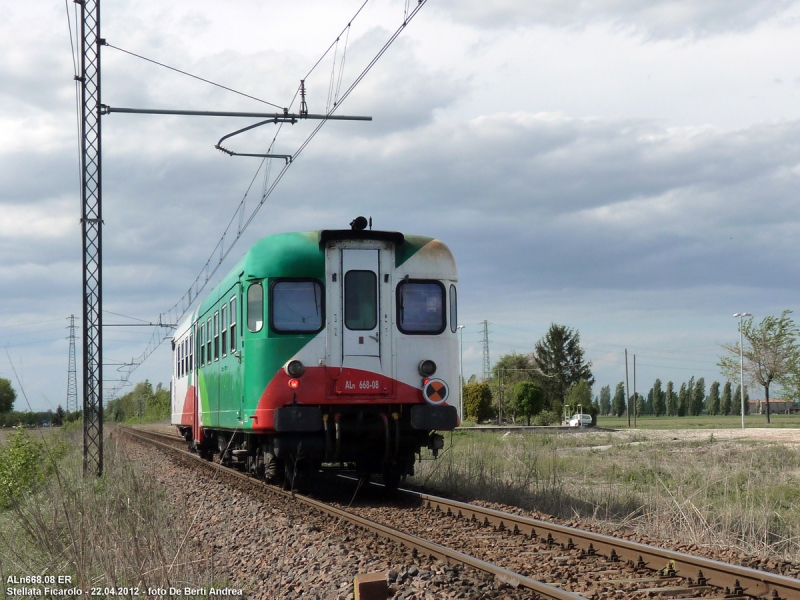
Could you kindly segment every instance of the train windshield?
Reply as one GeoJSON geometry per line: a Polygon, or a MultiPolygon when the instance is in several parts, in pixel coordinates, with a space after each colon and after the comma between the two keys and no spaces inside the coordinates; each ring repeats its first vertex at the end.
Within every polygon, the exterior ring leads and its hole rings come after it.
{"type": "Polygon", "coordinates": [[[276,282],[271,289],[271,303],[270,301],[272,327],[275,331],[283,333],[292,332],[312,332],[319,331],[323,324],[323,292],[320,281],[308,280],[297,281],[291,280],[282,280],[276,282]]]}
{"type": "Polygon", "coordinates": [[[400,283],[397,288],[398,327],[402,333],[421,334],[438,334],[445,330],[444,302],[445,292],[444,286],[439,281],[408,280],[400,283]]]}

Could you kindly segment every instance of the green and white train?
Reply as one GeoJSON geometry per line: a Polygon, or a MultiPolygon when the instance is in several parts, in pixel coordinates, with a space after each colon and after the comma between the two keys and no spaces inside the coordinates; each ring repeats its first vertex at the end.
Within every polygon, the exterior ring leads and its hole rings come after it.
{"type": "Polygon", "coordinates": [[[258,241],[177,329],[173,339],[172,420],[193,448],[208,459],[218,452],[223,460],[270,479],[291,481],[298,469],[352,468],[362,475],[381,473],[388,488],[396,487],[402,475],[413,474],[416,455],[425,447],[437,453],[445,441],[437,431],[454,430],[460,419],[452,390],[458,390],[457,301],[457,268],[449,248],[436,239],[393,232],[366,230],[366,219],[358,217],[348,229],[271,235],[258,241]]]}

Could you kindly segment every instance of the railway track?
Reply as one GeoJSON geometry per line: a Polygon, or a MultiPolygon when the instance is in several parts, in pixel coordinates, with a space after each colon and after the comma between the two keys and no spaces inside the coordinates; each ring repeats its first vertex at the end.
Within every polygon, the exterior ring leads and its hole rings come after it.
{"type": "MultiPolygon", "coordinates": [[[[496,580],[514,587],[526,588],[544,598],[566,599],[614,597],[633,598],[668,597],[789,600],[800,597],[800,580],[634,542],[622,539],[417,492],[403,490],[406,499],[432,515],[432,519],[407,519],[408,509],[396,508],[405,518],[385,507],[348,509],[296,494],[295,500],[324,513],[448,563],[466,565],[494,576],[496,580]],[[499,550],[488,560],[478,557],[482,551],[478,542],[473,553],[454,549],[472,547],[471,542],[455,534],[460,530],[469,528],[467,537],[477,542],[490,540],[489,546],[499,550]],[[398,530],[386,523],[397,523],[402,517],[404,522],[417,520],[418,535],[398,530]],[[430,535],[434,529],[449,533],[430,535]],[[498,554],[505,555],[504,560],[494,560],[498,554]],[[546,577],[547,573],[557,573],[557,577],[546,577]],[[429,522],[438,523],[436,527],[425,524],[429,522]],[[488,536],[476,532],[491,531],[488,536]],[[432,541],[429,537],[438,537],[440,541],[432,541]]],[[[215,471],[237,485],[245,485],[262,493],[292,495],[241,473],[201,459],[185,450],[186,443],[180,436],[139,429],[125,432],[141,439],[146,439],[192,463],[215,471]]]]}

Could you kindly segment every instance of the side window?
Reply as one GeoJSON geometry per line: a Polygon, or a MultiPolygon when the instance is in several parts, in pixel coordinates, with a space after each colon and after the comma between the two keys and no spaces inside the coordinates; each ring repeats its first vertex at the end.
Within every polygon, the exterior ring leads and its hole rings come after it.
{"type": "Polygon", "coordinates": [[[221,310],[221,353],[223,357],[227,356],[227,304],[223,304],[221,310]]]}
{"type": "Polygon", "coordinates": [[[211,317],[208,317],[206,324],[206,333],[205,337],[206,343],[206,364],[210,364],[212,361],[211,347],[212,331],[212,324],[211,317]]]}
{"type": "Polygon", "coordinates": [[[263,324],[263,289],[261,283],[256,283],[249,286],[247,294],[247,318],[248,330],[255,333],[261,331],[263,324]]]}
{"type": "Polygon", "coordinates": [[[191,372],[193,368],[194,346],[194,337],[191,333],[188,342],[189,357],[188,364],[188,372],[191,372]]]}
{"type": "Polygon", "coordinates": [[[407,280],[401,282],[397,287],[397,321],[399,330],[404,333],[411,334],[438,334],[443,332],[446,326],[444,309],[445,289],[443,283],[432,280],[407,280]]]}
{"type": "Polygon", "coordinates": [[[236,350],[236,298],[235,296],[231,298],[229,303],[230,309],[230,350],[233,354],[236,350]]]}
{"type": "Polygon", "coordinates": [[[450,303],[450,328],[453,333],[455,333],[457,329],[457,293],[455,285],[450,284],[450,289],[449,299],[450,303]]]}
{"type": "Polygon", "coordinates": [[[270,323],[273,330],[282,333],[308,333],[320,331],[324,324],[323,295],[322,284],[317,280],[278,280],[270,287],[270,323]]]}
{"type": "Polygon", "coordinates": [[[178,352],[179,360],[178,377],[181,378],[183,377],[183,343],[182,341],[179,345],[179,354],[178,352]]]}
{"type": "Polygon", "coordinates": [[[213,346],[213,355],[215,361],[219,359],[219,313],[218,311],[214,313],[213,320],[214,333],[213,346]]]}
{"type": "Polygon", "coordinates": [[[188,353],[187,349],[188,345],[188,338],[185,338],[183,344],[184,348],[183,349],[183,355],[184,359],[183,364],[183,371],[185,377],[188,372],[188,353]]]}
{"type": "Polygon", "coordinates": [[[197,358],[198,366],[200,367],[204,366],[204,348],[205,350],[204,341],[204,324],[198,324],[197,335],[197,358]]]}

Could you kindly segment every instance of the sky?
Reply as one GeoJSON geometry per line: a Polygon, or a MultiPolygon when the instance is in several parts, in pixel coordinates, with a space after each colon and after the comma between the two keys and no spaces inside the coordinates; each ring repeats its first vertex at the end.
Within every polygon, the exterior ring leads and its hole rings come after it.
{"type": "MultiPolygon", "coordinates": [[[[202,0],[102,0],[102,35],[113,47],[103,47],[102,103],[115,107],[272,112],[274,107],[173,72],[120,51],[136,53],[291,110],[299,80],[305,77],[309,112],[322,114],[335,98],[340,115],[371,115],[372,122],[328,122],[296,158],[233,247],[226,237],[226,259],[208,283],[212,286],[259,237],[280,232],[346,227],[356,215],[372,216],[375,228],[437,237],[451,247],[458,263],[464,374],[481,373],[483,321],[488,321],[490,361],[510,352],[529,353],[553,322],[577,329],[599,388],[625,380],[624,350],[628,349],[631,386],[635,353],[637,390],[646,392],[657,378],[679,384],[693,376],[722,381],[716,364],[723,344],[738,341],[736,311],[763,317],[797,309],[800,150],[800,0],[597,0],[543,0],[536,3],[429,0],[342,103],[339,99],[397,29],[415,2],[379,0],[357,0],[286,2],[230,0],[223,5],[202,0]]],[[[67,403],[68,317],[82,312],[79,158],[71,32],[75,37],[74,2],[8,3],[0,28],[0,203],[0,377],[10,378],[20,394],[16,409],[46,410],[67,403]]],[[[266,178],[258,158],[229,157],[213,147],[221,137],[255,121],[251,119],[126,115],[103,116],[105,323],[151,322],[177,304],[204,268],[227,224],[250,214],[283,166],[275,159],[266,178]]],[[[270,124],[226,141],[228,149],[263,154],[278,133],[272,152],[293,155],[317,124],[308,122],[280,128],[270,124]]],[[[155,331],[148,327],[106,328],[104,376],[110,396],[119,365],[143,354],[155,331]]],[[[170,350],[165,342],[131,375],[130,381],[169,382],[170,350]]]]}

